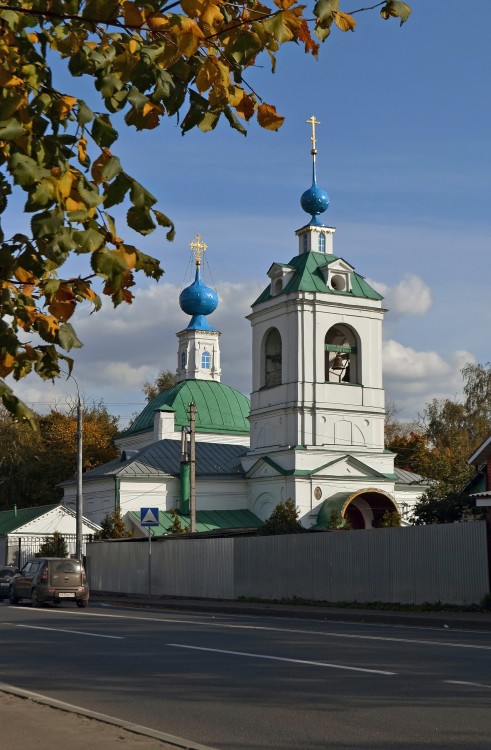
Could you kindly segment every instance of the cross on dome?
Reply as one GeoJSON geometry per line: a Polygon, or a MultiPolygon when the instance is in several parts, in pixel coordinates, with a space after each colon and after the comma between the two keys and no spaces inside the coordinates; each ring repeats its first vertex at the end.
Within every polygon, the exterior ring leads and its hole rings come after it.
{"type": "Polygon", "coordinates": [[[190,247],[195,257],[197,267],[201,264],[201,257],[202,253],[206,251],[207,247],[207,244],[201,241],[201,235],[198,233],[196,236],[195,240],[189,243],[189,247],[190,247]]]}
{"type": "Polygon", "coordinates": [[[316,177],[316,156],[317,152],[316,143],[316,125],[320,125],[313,114],[306,122],[312,126],[312,134],[310,139],[312,143],[311,153],[312,157],[312,184],[310,188],[302,194],[300,201],[302,207],[305,212],[311,215],[311,220],[310,224],[317,225],[322,225],[318,216],[326,211],[329,205],[329,197],[325,191],[317,186],[316,177]]]}

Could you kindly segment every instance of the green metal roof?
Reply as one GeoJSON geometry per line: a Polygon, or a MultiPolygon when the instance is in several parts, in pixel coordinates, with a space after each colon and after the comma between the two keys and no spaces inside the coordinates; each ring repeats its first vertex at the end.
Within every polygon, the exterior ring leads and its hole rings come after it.
{"type": "Polygon", "coordinates": [[[2,511],[0,513],[0,534],[7,534],[32,521],[52,510],[58,507],[58,503],[53,505],[32,507],[2,511]]]}
{"type": "MultiPolygon", "coordinates": [[[[370,286],[362,276],[353,271],[351,275],[351,291],[336,291],[327,286],[321,269],[340,259],[336,256],[313,252],[297,255],[287,264],[278,264],[291,266],[295,270],[290,280],[280,294],[288,294],[294,292],[320,292],[332,295],[355,297],[361,297],[376,300],[380,300],[384,298],[370,286]]],[[[271,286],[267,287],[253,304],[253,306],[271,299],[271,286]]]]}
{"type": "MultiPolygon", "coordinates": [[[[196,515],[196,531],[201,532],[217,530],[223,529],[258,528],[263,525],[263,521],[247,509],[241,509],[239,510],[231,510],[211,511],[197,510],[196,515]]],[[[152,535],[157,537],[168,535],[173,524],[174,518],[172,511],[164,511],[160,510],[159,515],[160,526],[156,527],[152,527],[152,535]]],[[[177,513],[182,528],[185,529],[189,527],[190,521],[190,516],[177,513]]],[[[140,520],[140,513],[132,511],[128,514],[133,517],[139,526],[140,520]]]]}
{"type": "Polygon", "coordinates": [[[317,516],[317,523],[311,528],[318,529],[325,529],[329,526],[331,519],[331,514],[334,509],[341,520],[343,518],[342,511],[345,504],[353,494],[352,490],[347,492],[339,492],[328,498],[323,502],[317,516]]]}
{"type": "Polygon", "coordinates": [[[250,429],[248,419],[250,408],[249,400],[243,394],[228,386],[214,381],[189,379],[180,382],[171,388],[161,393],[146,406],[133,423],[122,435],[126,436],[153,430],[154,414],[155,410],[175,411],[175,427],[177,431],[189,424],[189,405],[193,400],[196,405],[196,431],[208,433],[243,434],[248,434],[250,429]]]}

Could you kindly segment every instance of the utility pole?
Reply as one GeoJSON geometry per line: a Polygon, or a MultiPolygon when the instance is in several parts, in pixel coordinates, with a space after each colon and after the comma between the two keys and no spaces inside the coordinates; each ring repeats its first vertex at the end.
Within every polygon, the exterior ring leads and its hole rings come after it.
{"type": "Polygon", "coordinates": [[[76,507],[76,558],[82,562],[83,558],[83,529],[82,525],[83,509],[83,493],[82,470],[83,436],[83,416],[81,399],[77,383],[77,393],[78,397],[77,402],[77,484],[76,507]]]}
{"type": "Polygon", "coordinates": [[[196,456],[195,433],[196,403],[191,402],[189,406],[190,436],[190,510],[190,532],[193,533],[196,531],[196,456]]]}

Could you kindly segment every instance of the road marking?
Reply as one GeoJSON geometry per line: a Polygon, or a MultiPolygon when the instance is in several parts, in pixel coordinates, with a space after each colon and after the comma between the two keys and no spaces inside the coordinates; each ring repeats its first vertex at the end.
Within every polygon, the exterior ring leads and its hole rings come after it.
{"type": "Polygon", "coordinates": [[[447,684],[451,684],[467,686],[478,687],[489,689],[491,689],[491,685],[484,684],[480,683],[467,681],[449,680],[444,680],[443,682],[447,684]]]}
{"type": "Polygon", "coordinates": [[[81,631],[47,627],[35,626],[22,625],[11,623],[2,623],[5,625],[13,627],[28,629],[33,629],[38,630],[60,632],[74,634],[78,634],[93,637],[113,639],[124,639],[124,637],[119,636],[98,634],[81,631]]]}
{"type": "MultiPolygon", "coordinates": [[[[376,636],[360,634],[351,634],[314,629],[288,628],[247,624],[231,624],[231,623],[206,620],[192,620],[174,617],[175,618],[139,616],[122,614],[98,613],[92,611],[81,614],[76,611],[56,609],[58,610],[50,610],[50,614],[61,615],[77,615],[85,617],[96,617],[145,621],[156,623],[184,624],[200,627],[206,626],[216,628],[235,630],[246,630],[301,634],[310,636],[314,635],[319,637],[352,639],[357,640],[366,640],[435,646],[482,650],[491,650],[491,646],[476,644],[466,644],[448,640],[442,641],[382,636],[376,636]]],[[[16,611],[35,613],[39,610],[34,610],[29,607],[24,608],[17,608],[16,611]]],[[[484,635],[485,631],[478,631],[479,635],[484,635]]]]}
{"type": "Polygon", "coordinates": [[[312,661],[258,654],[246,652],[216,649],[189,645],[170,643],[165,644],[171,647],[202,651],[248,657],[251,658],[271,660],[298,664],[316,666],[329,668],[343,670],[360,672],[385,675],[396,675],[397,673],[393,672],[334,664],[323,662],[312,661]]]}

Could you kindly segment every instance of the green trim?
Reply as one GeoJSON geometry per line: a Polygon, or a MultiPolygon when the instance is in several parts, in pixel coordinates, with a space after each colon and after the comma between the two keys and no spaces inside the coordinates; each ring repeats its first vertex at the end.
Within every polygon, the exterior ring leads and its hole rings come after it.
{"type": "Polygon", "coordinates": [[[352,347],[348,345],[325,344],[325,351],[340,353],[347,353],[345,354],[357,353],[357,347],[352,347]]]}
{"type": "MultiPolygon", "coordinates": [[[[196,531],[201,532],[232,529],[255,529],[263,526],[263,521],[253,513],[247,509],[242,509],[238,510],[226,510],[220,511],[212,510],[208,511],[196,510],[196,531]]],[[[152,527],[152,536],[157,537],[168,536],[174,522],[174,511],[169,511],[159,510],[159,527],[152,527]]],[[[175,511],[175,514],[179,520],[182,528],[186,530],[189,529],[190,519],[188,514],[184,514],[180,511],[175,511]]],[[[137,526],[140,527],[140,516],[138,512],[130,510],[129,514],[137,526]]]]}
{"type": "Polygon", "coordinates": [[[190,492],[190,464],[182,462],[180,472],[180,499],[179,512],[189,516],[190,492]]]}
{"type": "Polygon", "coordinates": [[[121,504],[120,503],[120,478],[118,475],[114,475],[114,505],[115,509],[120,509],[121,504]]]}

